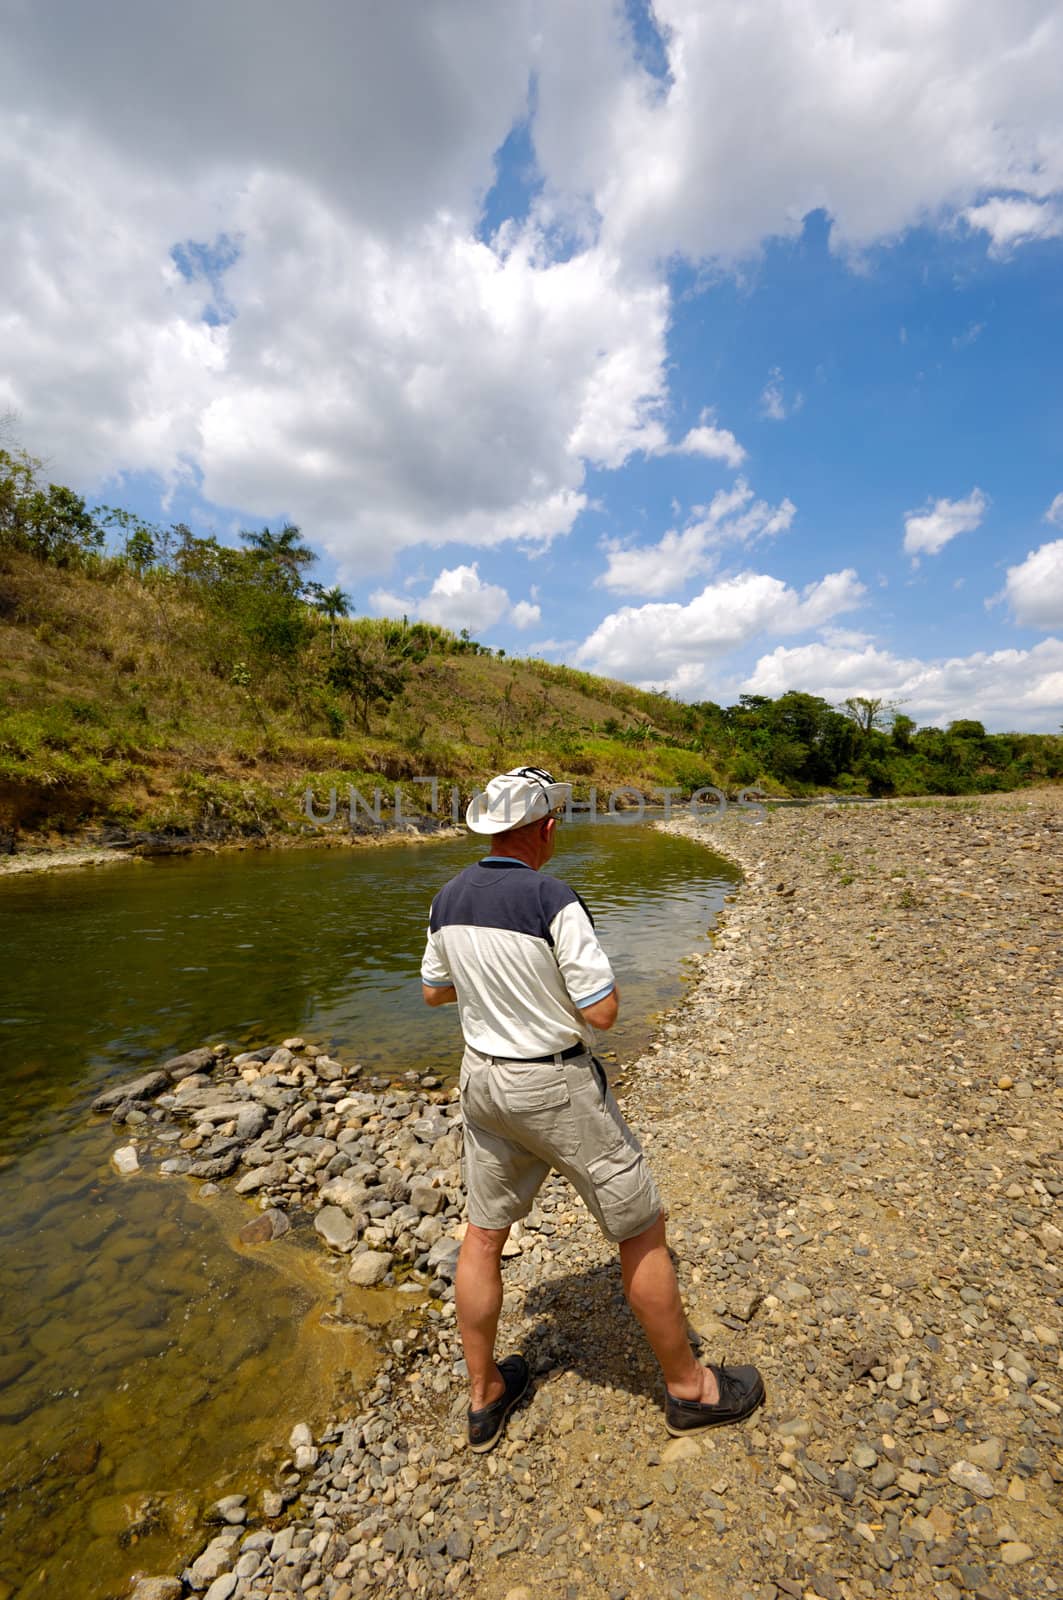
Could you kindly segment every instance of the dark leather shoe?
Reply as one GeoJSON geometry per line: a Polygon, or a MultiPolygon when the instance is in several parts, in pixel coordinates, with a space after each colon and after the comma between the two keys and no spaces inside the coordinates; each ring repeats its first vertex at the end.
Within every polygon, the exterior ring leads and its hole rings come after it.
{"type": "Polygon", "coordinates": [[[497,1364],[505,1383],[505,1390],[499,1398],[486,1407],[475,1411],[468,1409],[468,1444],[474,1452],[484,1452],[492,1448],[503,1432],[509,1414],[527,1392],[530,1380],[530,1369],[524,1357],[518,1354],[507,1357],[497,1364]]]}
{"type": "Polygon", "coordinates": [[[713,1405],[696,1400],[678,1399],[666,1391],[665,1417],[667,1430],[673,1436],[740,1422],[750,1415],[765,1401],[765,1388],[759,1371],[752,1365],[728,1367],[707,1363],[708,1368],[715,1374],[721,1398],[713,1405]]]}

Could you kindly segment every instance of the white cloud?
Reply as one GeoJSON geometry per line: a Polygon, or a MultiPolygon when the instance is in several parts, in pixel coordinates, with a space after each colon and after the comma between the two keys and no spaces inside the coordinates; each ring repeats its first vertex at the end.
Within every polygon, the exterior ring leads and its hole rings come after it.
{"type": "Polygon", "coordinates": [[[369,599],[373,609],[380,615],[398,616],[403,615],[427,621],[459,631],[466,627],[473,633],[487,630],[506,618],[520,629],[542,620],[539,607],[522,600],[512,607],[506,588],[484,582],[479,575],[477,562],[440,571],[427,594],[421,597],[397,594],[382,590],[375,591],[369,599]]]}
{"type": "Polygon", "coordinates": [[[521,630],[537,624],[541,621],[541,607],[537,604],[526,601],[519,601],[512,608],[509,619],[514,626],[521,630]]]}
{"type": "Polygon", "coordinates": [[[961,215],[971,228],[989,233],[991,241],[990,253],[996,256],[1006,255],[1017,246],[1037,240],[1055,238],[1063,235],[1063,207],[1058,203],[1044,203],[1026,198],[994,197],[979,205],[966,208],[961,215]]]}
{"type": "Polygon", "coordinates": [[[974,530],[979,526],[989,503],[987,498],[977,486],[965,500],[952,501],[943,497],[921,512],[912,511],[905,515],[904,551],[913,556],[923,553],[935,554],[957,535],[974,530]]]}
{"type": "Polygon", "coordinates": [[[1063,628],[1063,538],[1042,545],[1028,554],[1022,563],[1008,568],[1004,593],[1016,621],[1023,625],[1047,629],[1063,628]]]}
{"type": "Polygon", "coordinates": [[[805,397],[799,391],[789,402],[785,397],[783,383],[783,375],[780,367],[773,367],[769,373],[768,380],[761,394],[761,415],[770,420],[781,421],[801,410],[805,397]]]}
{"type": "Polygon", "coordinates": [[[610,0],[586,0],[578,7],[554,0],[543,34],[535,141],[556,205],[601,218],[605,238],[622,241],[626,254],[735,258],[775,235],[796,235],[807,212],[822,207],[832,216],[834,242],[853,250],[890,238],[917,221],[932,224],[1000,189],[1039,201],[1063,188],[1063,112],[1058,87],[1063,68],[1063,24],[1055,0],[1027,0],[1013,7],[982,0],[872,6],[853,0],[763,0],[755,7],[707,7],[702,0],[654,0],[654,14],[667,48],[670,80],[662,87],[608,39],[610,0]]]}
{"type": "MultiPolygon", "coordinates": [[[[401,546],[547,541],[571,529],[584,507],[587,465],[616,469],[634,453],[666,451],[668,294],[662,263],[677,257],[734,261],[775,235],[795,235],[812,207],[830,211],[835,242],[853,249],[962,214],[998,244],[1054,232],[1063,180],[1060,13],[1052,0],[949,0],[875,8],[847,0],[767,0],[753,9],[706,8],[701,0],[654,0],[671,74],[664,86],[639,67],[617,0],[522,0],[486,9],[478,0],[440,0],[432,6],[286,6],[279,0],[186,0],[180,7],[17,0],[0,55],[0,235],[4,352],[0,410],[17,410],[25,443],[85,490],[127,470],[200,480],[204,496],[255,518],[290,514],[334,559],[343,581],[385,571],[401,546]],[[475,233],[501,141],[528,112],[533,80],[532,136],[545,185],[528,222],[506,223],[491,242],[475,233]],[[230,236],[240,257],[222,273],[188,282],[169,260],[173,245],[230,236]],[[223,302],[218,326],[201,320],[207,301],[223,302]]],[[[705,420],[674,448],[738,466],[735,435],[705,420]]]]}
{"type": "Polygon", "coordinates": [[[1044,520],[1053,525],[1063,527],[1063,492],[1056,495],[1044,515],[1044,520]]]}
{"type": "Polygon", "coordinates": [[[607,616],[575,652],[578,663],[618,677],[648,685],[666,685],[678,694],[703,677],[712,658],[721,657],[762,633],[785,635],[807,631],[860,604],[866,591],[851,568],[809,584],[799,593],[772,576],[749,572],[710,585],[688,603],[651,603],[638,608],[625,607],[607,616]]]}
{"type": "Polygon", "coordinates": [[[874,646],[850,649],[838,644],[811,643],[793,648],[778,647],[760,658],[740,689],[744,692],[776,696],[791,688],[816,694],[836,705],[856,694],[902,702],[901,709],[918,722],[942,725],[959,718],[980,719],[990,731],[1056,731],[1063,711],[1063,641],[1052,637],[1030,650],[1006,649],[932,661],[898,656],[874,646]]]}
{"type": "Polygon", "coordinates": [[[679,588],[692,577],[713,570],[721,548],[730,544],[744,545],[787,531],[797,510],[789,498],[774,507],[761,500],[753,501],[753,492],[741,477],[730,490],[719,490],[709,505],[693,507],[693,519],[683,531],[669,530],[657,544],[636,547],[612,538],[602,542],[608,561],[607,569],[595,583],[616,593],[662,596],[679,588]]]}
{"type": "Polygon", "coordinates": [[[732,468],[738,468],[746,458],[747,452],[738,442],[733,432],[703,421],[701,425],[690,430],[680,442],[671,448],[673,453],[694,454],[723,461],[732,468]]]}

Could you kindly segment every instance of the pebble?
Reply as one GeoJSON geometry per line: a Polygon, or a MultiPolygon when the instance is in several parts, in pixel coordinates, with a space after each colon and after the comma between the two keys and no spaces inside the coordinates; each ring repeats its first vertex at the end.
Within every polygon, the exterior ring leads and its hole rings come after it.
{"type": "Polygon", "coordinates": [[[117,1172],[124,1175],[134,1174],[140,1170],[137,1148],[131,1144],[116,1149],[111,1156],[112,1164],[117,1172]]]}

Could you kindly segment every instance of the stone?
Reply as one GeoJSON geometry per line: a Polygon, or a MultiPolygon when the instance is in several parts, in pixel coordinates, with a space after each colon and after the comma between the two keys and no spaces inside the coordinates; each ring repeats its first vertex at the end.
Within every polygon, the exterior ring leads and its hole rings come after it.
{"type": "Polygon", "coordinates": [[[239,1580],[234,1572],[228,1572],[222,1574],[212,1582],[206,1593],[204,1600],[229,1600],[237,1586],[239,1580]]]}
{"type": "Polygon", "coordinates": [[[232,1494],[222,1498],[214,1504],[213,1511],[215,1517],[228,1524],[235,1526],[243,1524],[246,1520],[247,1514],[246,1510],[247,1496],[240,1494],[232,1494]]]}
{"type": "Polygon", "coordinates": [[[948,1476],[953,1483],[982,1498],[991,1498],[996,1494],[997,1490],[985,1472],[967,1460],[960,1460],[949,1469],[948,1476]]]}
{"type": "Polygon", "coordinates": [[[303,1473],[311,1471],[317,1465],[319,1458],[319,1451],[314,1445],[301,1445],[294,1452],[294,1464],[296,1472],[303,1473]]]}
{"type": "Polygon", "coordinates": [[[993,1471],[999,1470],[1003,1463],[1003,1446],[999,1437],[991,1436],[981,1443],[966,1446],[966,1459],[978,1467],[993,1471]]]}
{"type": "Polygon", "coordinates": [[[461,1241],[446,1237],[440,1239],[431,1248],[428,1255],[428,1269],[439,1277],[452,1283],[456,1272],[458,1255],[460,1251],[461,1241]]]}
{"type": "Polygon", "coordinates": [[[271,1242],[290,1231],[291,1224],[286,1214],[278,1208],[270,1208],[257,1217],[244,1224],[239,1231],[238,1238],[244,1244],[254,1245],[271,1242]]]}
{"type": "Polygon", "coordinates": [[[416,1181],[411,1185],[410,1194],[410,1204],[416,1208],[422,1215],[433,1216],[440,1210],[444,1203],[445,1197],[441,1189],[426,1181],[416,1181]]]}
{"type": "Polygon", "coordinates": [[[153,1071],[105,1091],[96,1097],[92,1103],[92,1110],[100,1113],[107,1112],[128,1101],[151,1099],[169,1085],[169,1079],[165,1071],[153,1071]]]}
{"type": "Polygon", "coordinates": [[[161,1070],[173,1083],[188,1075],[208,1071],[217,1064],[218,1059],[211,1048],[203,1047],[170,1059],[164,1063],[161,1070]]]}
{"type": "Polygon", "coordinates": [[[230,1566],[233,1547],[240,1535],[235,1529],[218,1535],[192,1564],[189,1573],[190,1586],[197,1589],[204,1589],[230,1566]]]}
{"type": "Polygon", "coordinates": [[[352,1284],[362,1287],[370,1287],[380,1283],[390,1270],[394,1259],[392,1253],[370,1250],[361,1252],[353,1256],[348,1277],[352,1284]]]}
{"type": "Polygon", "coordinates": [[[701,1448],[694,1438],[680,1437],[672,1440],[661,1452],[661,1464],[668,1464],[697,1458],[701,1456],[701,1448]]]}
{"type": "Polygon", "coordinates": [[[136,1583],[128,1600],[180,1600],[184,1592],[184,1587],[178,1578],[165,1576],[141,1577],[136,1583]]]}
{"type": "Polygon", "coordinates": [[[876,1466],[878,1459],[877,1452],[868,1445],[857,1445],[852,1452],[852,1460],[855,1466],[863,1470],[870,1470],[876,1466]]]}
{"type": "Polygon", "coordinates": [[[313,1444],[313,1435],[308,1423],[299,1423],[294,1425],[289,1436],[289,1446],[293,1451],[313,1444]]]}
{"type": "Polygon", "coordinates": [[[324,1206],[314,1218],[314,1227],[317,1232],[331,1248],[342,1251],[349,1247],[355,1236],[355,1229],[352,1220],[343,1210],[335,1206],[324,1206]]]}
{"type": "Polygon", "coordinates": [[[350,1216],[360,1215],[370,1192],[361,1181],[345,1173],[330,1180],[320,1191],[321,1199],[329,1205],[337,1206],[350,1216]]]}
{"type": "Polygon", "coordinates": [[[112,1154],[111,1159],[112,1165],[119,1174],[130,1175],[140,1171],[139,1162],[136,1146],[128,1145],[117,1148],[112,1154]]]}
{"type": "Polygon", "coordinates": [[[1016,1566],[1032,1559],[1035,1553],[1031,1545],[1018,1541],[1009,1541],[1000,1545],[998,1553],[1001,1560],[1006,1566],[1016,1566]]]}

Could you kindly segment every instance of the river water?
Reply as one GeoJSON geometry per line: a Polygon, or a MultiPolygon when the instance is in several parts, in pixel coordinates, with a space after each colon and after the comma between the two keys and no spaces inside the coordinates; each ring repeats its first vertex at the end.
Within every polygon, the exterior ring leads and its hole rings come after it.
{"type": "MultiPolygon", "coordinates": [[[[99,1089],[203,1043],[250,1049],[295,1034],[394,1079],[409,1071],[455,1074],[460,1053],[456,1014],[424,1008],[417,978],[430,899],[441,883],[483,851],[465,839],[376,849],[233,853],[0,880],[0,1596],[65,1593],[87,1600],[122,1593],[131,1572],[169,1571],[193,1543],[202,1508],[227,1492],[255,1493],[278,1459],[294,1421],[321,1421],[373,1368],[374,1340],[351,1332],[348,1316],[378,1325],[399,1314],[404,1295],[349,1290],[341,1308],[323,1256],[299,1229],[263,1253],[238,1248],[235,1233],[254,1211],[233,1196],[201,1201],[189,1179],[118,1178],[109,1166],[115,1131],[87,1111],[99,1089]]],[[[681,995],[684,956],[699,950],[737,871],[697,845],[622,817],[564,825],[551,870],[574,885],[590,906],[618,976],[624,1015],[607,1040],[621,1064],[646,1044],[656,1015],[681,995]]]]}

